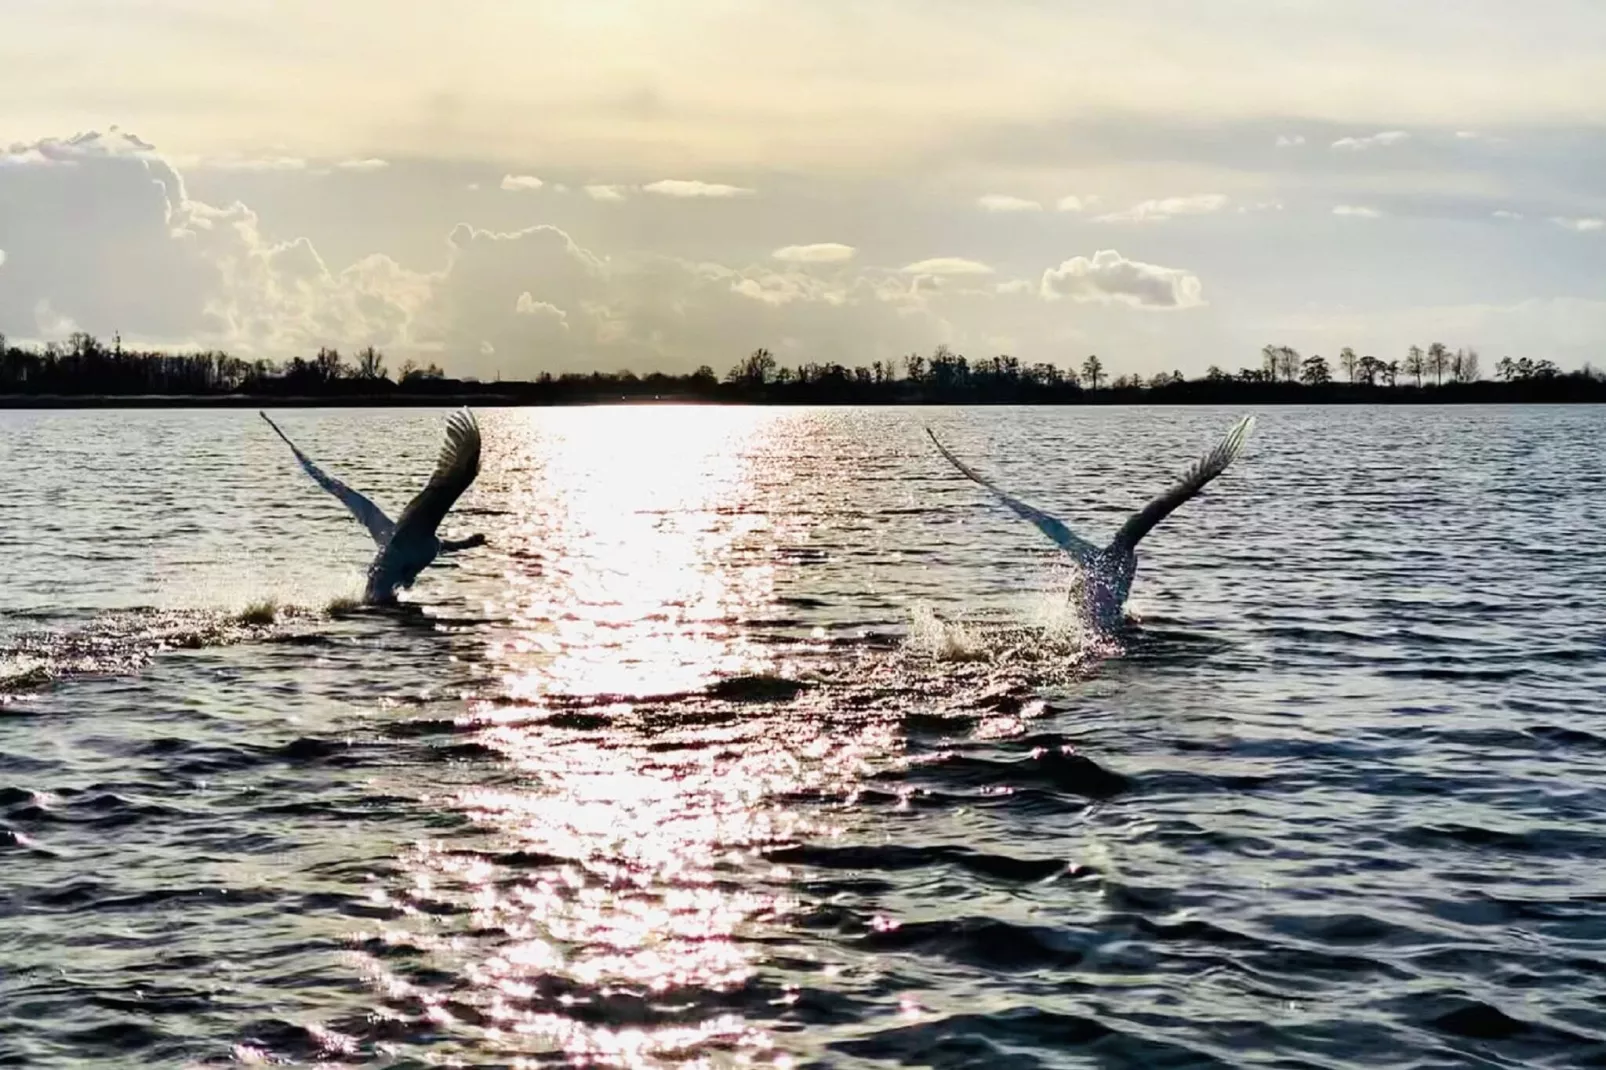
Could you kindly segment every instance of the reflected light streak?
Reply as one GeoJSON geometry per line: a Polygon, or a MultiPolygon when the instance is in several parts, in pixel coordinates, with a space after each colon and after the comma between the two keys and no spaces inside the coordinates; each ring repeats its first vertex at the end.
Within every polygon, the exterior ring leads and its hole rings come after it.
{"type": "MultiPolygon", "coordinates": [[[[404,860],[412,886],[397,900],[452,902],[444,921],[409,916],[408,927],[454,932],[388,932],[450,965],[449,992],[412,991],[433,1018],[469,1029],[504,1061],[558,1052],[596,1064],[628,1067],[787,1060],[767,1031],[730,1008],[754,984],[760,1004],[785,1004],[756,978],[754,937],[777,932],[800,906],[785,871],[758,855],[766,845],[833,833],[787,800],[802,792],[854,784],[894,737],[887,724],[832,730],[822,710],[753,703],[734,714],[698,691],[724,676],[778,671],[776,656],[745,633],[751,621],[774,615],[777,544],[806,538],[787,506],[789,417],[756,409],[621,408],[513,413],[498,470],[481,477],[505,496],[516,525],[502,540],[511,552],[501,587],[487,592],[487,616],[512,623],[492,632],[485,657],[497,671],[499,691],[469,704],[477,740],[508,759],[509,776],[442,797],[495,843],[481,853],[421,843],[404,860]],[[577,729],[544,722],[577,702],[595,719],[577,729]]],[[[375,960],[367,968],[377,988],[393,995],[407,986],[375,960]]]]}

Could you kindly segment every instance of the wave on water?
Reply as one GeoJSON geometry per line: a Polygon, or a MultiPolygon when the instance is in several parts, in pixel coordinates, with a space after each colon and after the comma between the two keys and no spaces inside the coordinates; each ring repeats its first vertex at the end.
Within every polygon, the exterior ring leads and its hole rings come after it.
{"type": "Polygon", "coordinates": [[[295,604],[270,596],[241,601],[225,609],[168,608],[141,607],[105,613],[75,626],[29,630],[0,642],[0,703],[12,702],[21,694],[41,690],[60,680],[89,676],[133,675],[161,653],[174,650],[192,650],[248,642],[292,639],[310,625],[361,609],[356,599],[342,593],[315,605],[295,604]]]}

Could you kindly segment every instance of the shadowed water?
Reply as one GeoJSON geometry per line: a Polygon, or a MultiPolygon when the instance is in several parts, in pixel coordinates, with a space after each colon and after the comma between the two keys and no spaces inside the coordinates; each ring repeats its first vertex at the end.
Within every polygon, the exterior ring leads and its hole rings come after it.
{"type": "MultiPolygon", "coordinates": [[[[1238,413],[1203,409],[806,410],[649,407],[482,411],[485,469],[444,526],[491,542],[424,573],[400,612],[352,608],[373,544],[252,412],[0,412],[0,868],[0,1065],[40,1067],[260,1064],[420,1066],[1507,1067],[1606,1065],[1606,447],[1598,408],[1268,409],[1237,464],[1143,541],[1131,606],[1142,626],[1118,644],[1087,636],[1065,604],[1070,575],[1047,540],[948,467],[920,433],[928,421],[957,453],[1096,542],[1217,439],[1238,413]]],[[[275,415],[308,455],[397,514],[434,464],[444,412],[299,410],[275,415]]]]}

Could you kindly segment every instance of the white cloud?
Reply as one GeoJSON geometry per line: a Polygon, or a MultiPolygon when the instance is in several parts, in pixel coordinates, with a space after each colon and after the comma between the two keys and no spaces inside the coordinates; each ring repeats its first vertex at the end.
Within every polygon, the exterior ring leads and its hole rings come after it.
{"type": "Polygon", "coordinates": [[[585,191],[593,200],[605,202],[617,202],[625,200],[623,188],[617,185],[591,184],[584,187],[585,191]]]}
{"type": "Polygon", "coordinates": [[[1284,204],[1279,201],[1267,201],[1239,205],[1236,209],[1236,213],[1243,214],[1271,211],[1284,211],[1284,204]]]}
{"type": "Polygon", "coordinates": [[[1161,221],[1178,216],[1208,214],[1219,211],[1227,205],[1228,199],[1225,195],[1212,193],[1144,201],[1120,212],[1110,213],[1096,217],[1099,222],[1130,222],[1161,221]]]}
{"type": "Polygon", "coordinates": [[[1364,137],[1345,137],[1334,141],[1331,147],[1338,150],[1359,151],[1379,147],[1386,147],[1400,144],[1410,139],[1410,135],[1403,131],[1391,130],[1364,137]]]}
{"type": "Polygon", "coordinates": [[[939,257],[919,261],[908,265],[899,270],[906,274],[932,276],[954,276],[991,274],[995,271],[991,266],[974,260],[956,257],[939,257]]]}
{"type": "Polygon", "coordinates": [[[645,192],[678,198],[728,198],[752,195],[755,191],[751,189],[732,185],[691,180],[665,179],[648,184],[642,187],[645,192]]]}
{"type": "Polygon", "coordinates": [[[191,166],[201,169],[225,171],[258,172],[298,172],[307,170],[309,165],[307,160],[299,157],[283,156],[273,157],[231,157],[203,158],[190,162],[191,166]]]}
{"type": "Polygon", "coordinates": [[[1126,259],[1114,250],[1100,250],[1091,259],[1078,255],[1043,273],[1040,292],[1046,300],[1068,299],[1077,302],[1120,303],[1142,308],[1177,309],[1203,306],[1200,280],[1190,272],[1126,259]]]}
{"type": "Polygon", "coordinates": [[[1606,228],[1606,219],[1595,217],[1553,217],[1553,221],[1558,225],[1570,230],[1580,233],[1587,233],[1600,231],[1606,228]]]}
{"type": "Polygon", "coordinates": [[[532,191],[541,189],[544,184],[543,180],[537,177],[529,175],[504,174],[499,187],[506,191],[532,191]]]}
{"type": "Polygon", "coordinates": [[[4,266],[6,261],[7,257],[6,253],[4,249],[0,249],[0,266],[4,266]]]}
{"type": "Polygon", "coordinates": [[[1278,135],[1275,141],[1275,145],[1280,148],[1303,146],[1306,142],[1305,136],[1296,134],[1294,135],[1278,135]]]}
{"type": "Polygon", "coordinates": [[[811,263],[839,262],[852,259],[856,251],[853,246],[839,243],[817,243],[804,245],[791,245],[779,248],[771,254],[773,258],[784,262],[811,263]]]}
{"type": "Polygon", "coordinates": [[[1060,198],[1056,203],[1056,210],[1063,212],[1076,213],[1084,211],[1096,202],[1097,198],[1091,197],[1082,197],[1075,195],[1067,195],[1060,198]]]}
{"type": "Polygon", "coordinates": [[[1520,213],[1503,209],[1498,209],[1491,212],[1491,217],[1504,220],[1521,220],[1525,217],[1520,213]]]}
{"type": "Polygon", "coordinates": [[[1382,214],[1376,209],[1364,206],[1340,204],[1333,207],[1332,214],[1337,216],[1363,218],[1378,218],[1382,214]]]}
{"type": "Polygon", "coordinates": [[[376,158],[352,158],[340,161],[336,166],[342,170],[360,172],[369,172],[386,170],[390,165],[387,160],[376,158]]]}
{"type": "Polygon", "coordinates": [[[989,194],[978,198],[978,205],[985,211],[998,213],[1007,212],[1039,211],[1043,208],[1039,202],[1009,195],[989,194]]]}

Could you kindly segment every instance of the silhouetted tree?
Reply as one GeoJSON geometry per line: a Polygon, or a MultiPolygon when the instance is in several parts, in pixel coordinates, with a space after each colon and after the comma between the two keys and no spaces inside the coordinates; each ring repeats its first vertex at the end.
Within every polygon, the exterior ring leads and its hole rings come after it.
{"type": "Polygon", "coordinates": [[[1409,349],[1404,365],[1404,369],[1406,373],[1413,376],[1415,385],[1419,388],[1422,384],[1422,379],[1427,369],[1426,359],[1423,351],[1419,346],[1413,345],[1409,349]]]}
{"type": "Polygon", "coordinates": [[[1278,364],[1283,380],[1287,382],[1294,382],[1299,373],[1302,361],[1299,352],[1292,347],[1284,346],[1279,348],[1278,357],[1278,364]]]}
{"type": "Polygon", "coordinates": [[[1341,349],[1339,360],[1340,365],[1346,374],[1347,379],[1351,382],[1355,381],[1358,358],[1353,348],[1346,346],[1341,349]]]}
{"type": "Polygon", "coordinates": [[[1434,342],[1429,347],[1427,355],[1427,364],[1435,379],[1435,385],[1442,385],[1443,376],[1449,366],[1450,356],[1447,346],[1442,343],[1434,342]]]}
{"type": "Polygon", "coordinates": [[[1317,386],[1328,384],[1331,380],[1330,369],[1325,359],[1318,354],[1303,360],[1300,376],[1300,380],[1308,385],[1317,386]]]}
{"type": "Polygon", "coordinates": [[[1099,387],[1099,382],[1103,375],[1103,365],[1097,355],[1089,355],[1083,362],[1081,366],[1082,375],[1089,385],[1090,389],[1096,391],[1099,387]]]}

